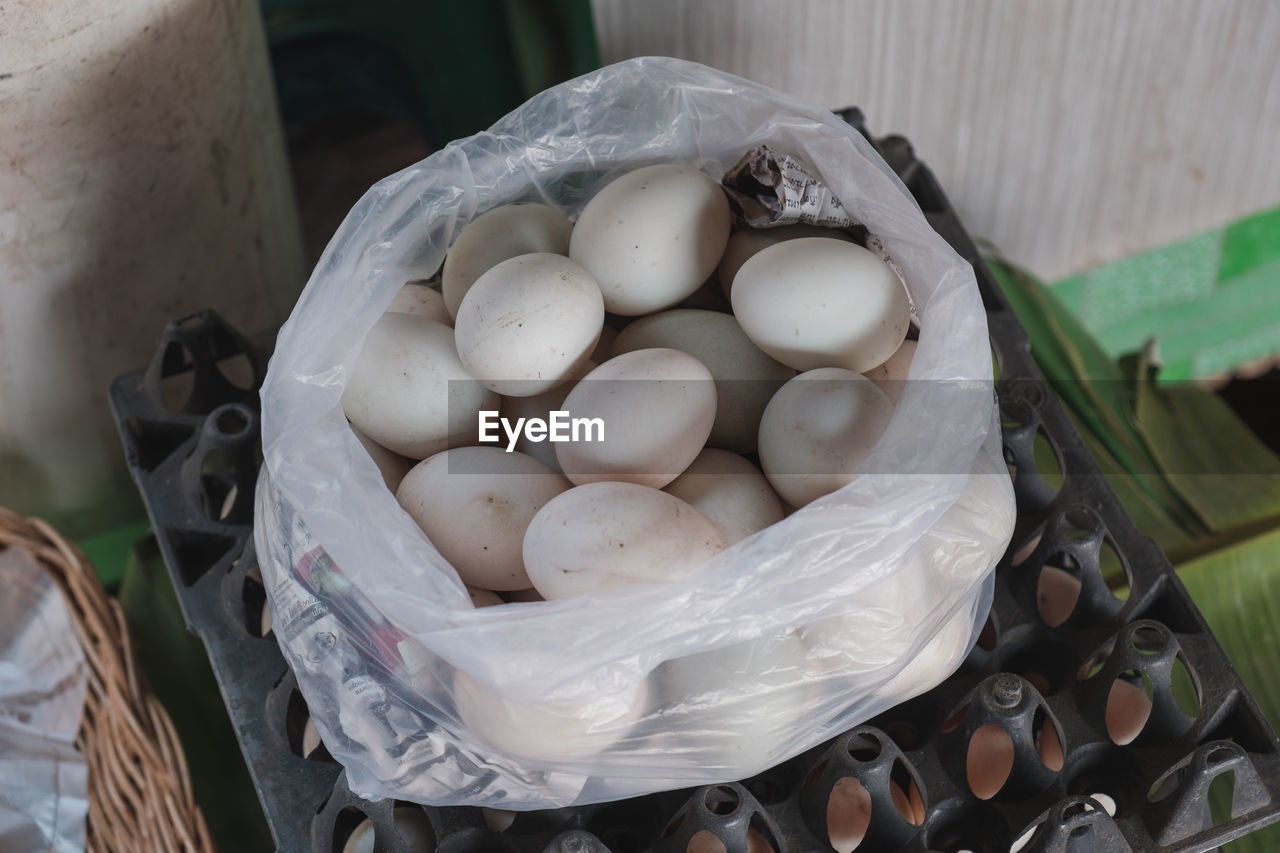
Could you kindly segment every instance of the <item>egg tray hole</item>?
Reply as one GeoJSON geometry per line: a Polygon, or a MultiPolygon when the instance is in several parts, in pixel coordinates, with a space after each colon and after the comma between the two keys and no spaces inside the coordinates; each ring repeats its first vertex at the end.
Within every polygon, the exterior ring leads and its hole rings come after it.
{"type": "MultiPolygon", "coordinates": [[[[170,323],[151,366],[116,378],[109,395],[131,471],[148,511],[188,626],[204,643],[278,850],[293,853],[370,849],[395,853],[428,849],[452,853],[789,853],[830,850],[889,851],[1051,849],[1089,834],[1097,850],[1206,851],[1280,817],[1280,749],[1273,733],[1160,551],[1133,528],[1030,356],[1027,339],[934,176],[900,136],[872,140],[915,197],[932,226],[973,266],[988,318],[1003,416],[1023,438],[1006,443],[1006,459],[1019,473],[1017,531],[999,566],[991,615],[978,643],[958,671],[936,689],[749,780],[584,807],[514,814],[459,807],[423,808],[390,801],[369,802],[351,793],[342,770],[308,732],[306,707],[262,615],[251,520],[225,510],[261,460],[239,443],[221,472],[188,463],[196,451],[233,446],[209,421],[256,433],[259,424],[226,415],[226,405],[254,409],[274,333],[243,337],[209,310],[170,323]],[[1198,709],[1191,724],[1121,745],[1109,738],[1098,692],[1079,676],[1082,663],[1143,617],[1166,627],[1194,684],[1198,709]],[[1037,701],[1032,721],[1043,732],[1048,719],[1063,752],[1054,771],[1018,755],[1009,767],[1033,782],[983,799],[975,796],[955,737],[986,725],[1009,725],[1010,717],[972,711],[1000,678],[1015,678],[1037,701]],[[1030,572],[1047,566],[1070,574],[1081,592],[1061,622],[1047,625],[1030,572]],[[856,809],[834,847],[830,823],[814,797],[830,805],[837,784],[853,803],[871,803],[869,816],[856,809]],[[1112,549],[1109,580],[1102,582],[1103,561],[1080,543],[1081,529],[1112,549]],[[1222,804],[1220,775],[1231,772],[1231,803],[1222,804]],[[1117,563],[1123,572],[1124,596],[1115,595],[1117,563]],[[1149,798],[1158,782],[1169,787],[1155,803],[1149,798]],[[829,777],[836,755],[843,775],[829,777]],[[1043,470],[1047,446],[1054,464],[1043,470]]],[[[869,139],[859,110],[838,113],[869,139]]]]}

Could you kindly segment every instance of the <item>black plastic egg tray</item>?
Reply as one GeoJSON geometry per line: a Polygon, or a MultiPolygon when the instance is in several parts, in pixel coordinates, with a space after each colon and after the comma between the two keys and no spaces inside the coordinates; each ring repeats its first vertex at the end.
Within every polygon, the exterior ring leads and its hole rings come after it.
{"type": "MultiPolygon", "coordinates": [[[[958,853],[1208,850],[1280,818],[1280,744],[1159,548],[1134,528],[1030,356],[1028,340],[934,177],[900,136],[875,141],[938,232],[975,266],[998,365],[1006,457],[1014,474],[1018,519],[1013,543],[999,565],[993,611],[978,643],[958,672],[934,690],[752,779],[599,805],[511,815],[360,799],[349,791],[342,769],[321,746],[309,750],[306,706],[271,634],[263,635],[264,594],[252,550],[253,494],[259,462],[257,394],[274,336],[245,338],[208,311],[170,323],[152,365],[116,379],[110,393],[127,458],[148,510],[188,625],[204,642],[279,851],[439,851],[446,853],[768,853],[879,851],[958,853]],[[1149,697],[1150,713],[1136,738],[1107,728],[1111,691],[1149,697]],[[1043,567],[1080,588],[1070,613],[1043,618],[1043,567]],[[1035,462],[1037,435],[1053,447],[1062,477],[1043,476],[1035,462]],[[973,742],[1000,742],[1000,758],[982,757],[973,742]],[[1104,580],[1103,565],[1121,567],[1127,586],[1104,580]]],[[[866,134],[859,111],[846,109],[840,115],[866,134]]]]}

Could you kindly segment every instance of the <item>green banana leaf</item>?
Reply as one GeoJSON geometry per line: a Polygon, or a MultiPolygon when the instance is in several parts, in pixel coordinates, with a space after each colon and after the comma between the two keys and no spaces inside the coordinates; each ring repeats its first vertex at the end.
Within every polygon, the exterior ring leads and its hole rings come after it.
{"type": "Polygon", "coordinates": [[[1149,343],[1132,363],[1135,375],[1135,411],[1138,423],[1172,489],[1204,519],[1212,532],[1201,551],[1212,550],[1213,544],[1235,541],[1280,525],[1280,460],[1241,422],[1228,405],[1215,394],[1191,384],[1156,384],[1158,365],[1157,347],[1149,343]]]}
{"type": "MultiPolygon", "coordinates": [[[[1179,575],[1262,710],[1273,722],[1280,718],[1280,549],[1280,529],[1275,529],[1227,548],[1218,550],[1179,566],[1179,575]]],[[[1232,842],[1223,849],[1229,853],[1272,853],[1280,849],[1280,823],[1232,842]]],[[[1218,814],[1229,813],[1225,804],[1214,803],[1218,814]]]]}
{"type": "MultiPolygon", "coordinates": [[[[1113,363],[1059,299],[1030,275],[994,256],[986,262],[1031,338],[1032,353],[1089,443],[1106,473],[1126,474],[1180,531],[1163,524],[1147,531],[1174,557],[1203,553],[1207,546],[1221,547],[1280,524],[1280,461],[1215,394],[1194,385],[1156,384],[1158,367],[1153,345],[1123,364],[1113,363]]],[[[1148,514],[1141,506],[1134,516],[1148,514]]]]}
{"type": "Polygon", "coordinates": [[[1134,411],[1134,384],[1116,362],[1112,361],[1057,296],[1028,273],[996,257],[988,257],[987,265],[1029,335],[1032,353],[1051,386],[1074,417],[1124,472],[1180,526],[1192,536],[1207,532],[1207,524],[1158,473],[1158,464],[1145,441],[1134,411]]]}

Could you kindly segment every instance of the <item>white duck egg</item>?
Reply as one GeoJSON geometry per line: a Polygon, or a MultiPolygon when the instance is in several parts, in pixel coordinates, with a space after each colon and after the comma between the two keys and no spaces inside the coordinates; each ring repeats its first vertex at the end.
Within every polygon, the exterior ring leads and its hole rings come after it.
{"type": "Polygon", "coordinates": [[[544,204],[518,203],[499,206],[479,216],[463,227],[447,253],[442,272],[442,293],[449,315],[455,316],[468,290],[481,275],[504,260],[530,253],[567,254],[573,226],[563,213],[544,204]]]}
{"type": "Polygon", "coordinates": [[[462,447],[437,454],[414,467],[405,478],[396,496],[399,502],[421,528],[438,551],[455,568],[464,583],[484,590],[499,591],[526,589],[532,584],[525,570],[522,552],[524,535],[535,514],[570,486],[563,478],[534,459],[517,452],[509,453],[497,447],[462,447]]]}
{"type": "Polygon", "coordinates": [[[600,285],[608,312],[630,316],[652,313],[675,304],[695,292],[713,272],[725,248],[730,229],[730,210],[721,185],[693,167],[675,164],[657,164],[624,174],[601,189],[580,213],[570,244],[569,255],[593,274],[600,285]]]}
{"type": "Polygon", "coordinates": [[[800,238],[768,246],[745,262],[735,277],[731,299],[734,312],[748,337],[765,352],[781,362],[802,371],[823,367],[840,367],[860,373],[884,363],[902,343],[910,325],[910,309],[907,291],[895,274],[875,253],[853,243],[829,238],[800,238]]]}
{"type": "Polygon", "coordinates": [[[708,517],[681,499],[652,488],[625,482],[601,482],[575,487],[548,502],[530,522],[523,544],[524,565],[535,588],[548,600],[568,598],[601,590],[672,581],[701,566],[728,545],[724,536],[708,517]]]}
{"type": "Polygon", "coordinates": [[[682,474],[665,488],[666,492],[680,498],[704,513],[721,530],[730,546],[785,518],[782,503],[762,473],[746,459],[736,453],[707,447],[682,474]]]}
{"type": "Polygon", "coordinates": [[[768,404],[761,421],[759,439],[759,455],[765,475],[781,497],[794,507],[801,507],[852,482],[855,470],[879,440],[893,414],[893,404],[872,382],[859,374],[838,368],[822,368],[800,374],[785,384],[768,404]]]}
{"type": "Polygon", "coordinates": [[[811,224],[802,223],[793,225],[759,229],[753,228],[743,228],[736,231],[730,236],[718,267],[719,285],[727,298],[731,296],[734,277],[746,261],[763,249],[784,241],[808,237],[819,237],[853,243],[852,237],[841,231],[811,224]]]}
{"type": "Polygon", "coordinates": [[[716,389],[709,370],[693,356],[671,349],[660,348],[639,350],[619,355],[582,377],[566,397],[563,408],[573,420],[598,421],[600,430],[585,425],[576,439],[555,444],[561,469],[574,484],[601,481],[623,481],[661,488],[676,478],[702,450],[714,422],[716,410],[716,389]]]}
{"type": "Polygon", "coordinates": [[[897,350],[882,364],[863,374],[880,388],[896,406],[903,394],[911,362],[915,354],[917,342],[912,340],[904,340],[897,350]]]}
{"type": "Polygon", "coordinates": [[[434,320],[448,326],[453,326],[453,317],[447,309],[441,293],[422,282],[409,282],[398,291],[387,311],[392,312],[414,314],[434,320]]]}
{"type": "Polygon", "coordinates": [[[588,360],[599,339],[605,314],[599,288],[591,275],[566,257],[544,253],[524,255],[501,262],[484,273],[469,290],[457,312],[455,330],[459,359],[468,372],[487,387],[505,396],[531,396],[547,391],[569,378],[588,360]]]}
{"type": "Polygon", "coordinates": [[[452,446],[474,443],[478,437],[478,412],[483,409],[496,409],[499,396],[471,378],[458,359],[452,328],[418,315],[393,312],[384,314],[368,332],[342,395],[342,407],[348,419],[372,440],[397,454],[419,460],[452,446]]]}
{"type": "Polygon", "coordinates": [[[709,310],[677,309],[637,319],[619,333],[613,349],[614,356],[641,349],[670,348],[690,354],[702,362],[715,380],[717,402],[716,415],[708,441],[710,446],[748,454],[756,449],[760,419],[768,402],[785,381],[795,375],[795,371],[769,357],[750,341],[732,315],[709,310]]]}

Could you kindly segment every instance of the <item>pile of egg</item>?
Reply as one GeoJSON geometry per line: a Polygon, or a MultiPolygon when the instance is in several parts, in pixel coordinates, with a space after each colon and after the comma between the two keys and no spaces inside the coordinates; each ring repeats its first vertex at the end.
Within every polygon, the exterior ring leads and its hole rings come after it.
{"type": "Polygon", "coordinates": [[[721,186],[694,167],[662,163],[628,172],[600,189],[572,224],[559,210],[540,204],[510,204],[491,209],[462,228],[444,261],[439,290],[420,283],[407,284],[367,335],[342,397],[345,415],[401,504],[468,586],[476,606],[566,598],[605,589],[670,581],[692,571],[722,550],[848,483],[892,416],[914,349],[907,289],[888,264],[842,231],[806,225],[732,231],[731,212],[721,186]],[[479,413],[495,410],[511,423],[559,410],[602,419],[606,441],[538,442],[523,434],[513,446],[479,443],[479,413]],[[727,304],[733,312],[685,306],[727,304]]]}

